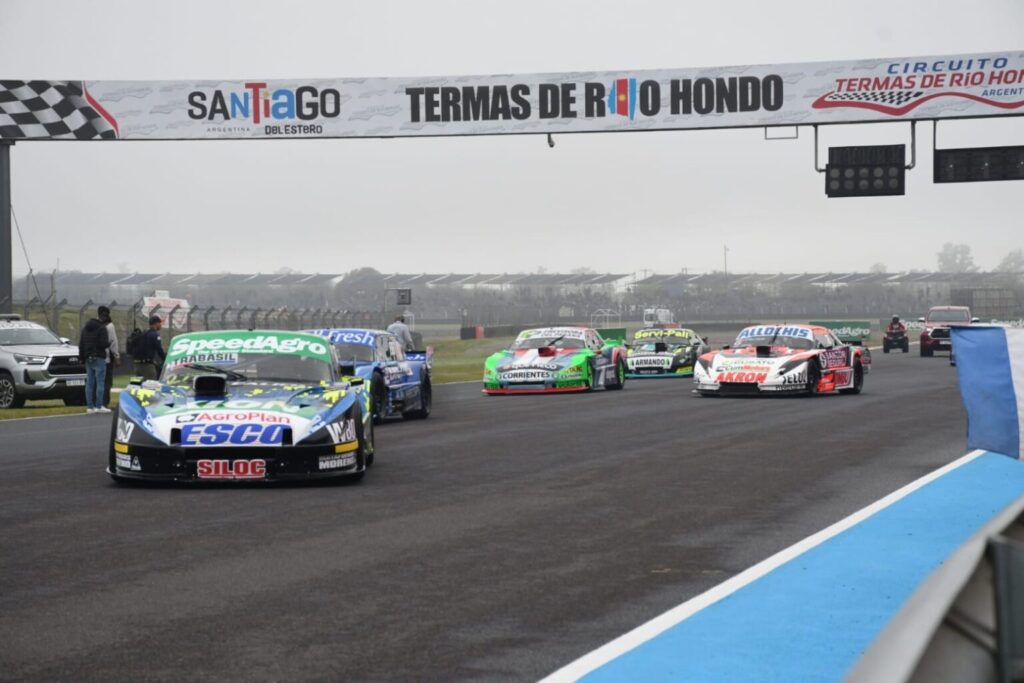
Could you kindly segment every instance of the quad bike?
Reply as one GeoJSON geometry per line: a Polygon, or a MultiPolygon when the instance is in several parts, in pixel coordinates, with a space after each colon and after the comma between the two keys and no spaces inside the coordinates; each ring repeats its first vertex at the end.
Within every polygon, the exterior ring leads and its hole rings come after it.
{"type": "Polygon", "coordinates": [[[883,353],[889,353],[891,349],[901,349],[905,353],[909,353],[909,338],[907,337],[906,330],[887,330],[883,342],[883,353]]]}

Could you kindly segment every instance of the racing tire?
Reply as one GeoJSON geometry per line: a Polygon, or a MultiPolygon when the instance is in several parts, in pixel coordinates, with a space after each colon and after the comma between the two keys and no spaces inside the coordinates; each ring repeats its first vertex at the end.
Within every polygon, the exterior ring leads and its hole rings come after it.
{"type": "Polygon", "coordinates": [[[119,414],[119,410],[113,410],[111,417],[111,425],[109,439],[109,446],[108,465],[110,469],[108,474],[113,483],[119,487],[129,487],[137,485],[139,482],[123,478],[113,473],[116,469],[115,460],[114,442],[116,438],[117,425],[119,414]]]}
{"type": "Polygon", "coordinates": [[[375,458],[375,435],[373,419],[372,418],[369,422],[369,433],[368,438],[364,433],[364,441],[369,447],[364,450],[369,451],[364,454],[365,467],[368,468],[373,465],[375,458]]]}
{"type": "Polygon", "coordinates": [[[619,390],[623,389],[626,381],[625,372],[626,369],[625,364],[620,357],[616,364],[615,382],[606,386],[607,389],[612,390],[619,390]]]}
{"type": "Polygon", "coordinates": [[[882,349],[884,354],[886,354],[890,353],[890,347],[888,341],[889,340],[884,340],[882,349]]]}
{"type": "Polygon", "coordinates": [[[384,404],[386,399],[387,389],[384,383],[383,377],[379,372],[375,372],[372,377],[370,389],[371,393],[371,399],[372,421],[375,425],[381,425],[384,421],[384,404]]]}
{"type": "Polygon", "coordinates": [[[12,376],[6,372],[0,372],[0,409],[22,408],[25,402],[25,397],[19,396],[12,376]]]}
{"type": "Polygon", "coordinates": [[[432,386],[429,378],[424,378],[421,382],[421,386],[420,390],[421,396],[421,407],[417,409],[403,413],[403,418],[410,419],[424,419],[428,418],[431,412],[432,404],[432,386]]]}
{"type": "Polygon", "coordinates": [[[931,349],[929,349],[922,345],[920,349],[920,357],[931,357],[934,355],[934,351],[931,349]]]}
{"type": "Polygon", "coordinates": [[[808,376],[806,388],[806,395],[812,397],[818,395],[818,390],[821,377],[821,372],[816,360],[812,358],[812,362],[808,363],[808,376]]]}
{"type": "Polygon", "coordinates": [[[904,339],[902,343],[902,349],[903,353],[908,353],[910,349],[910,347],[909,340],[905,339],[904,339]]]}
{"type": "Polygon", "coordinates": [[[862,363],[858,362],[854,366],[854,383],[852,387],[841,389],[839,390],[839,394],[850,395],[860,394],[863,388],[864,376],[862,363]]]}

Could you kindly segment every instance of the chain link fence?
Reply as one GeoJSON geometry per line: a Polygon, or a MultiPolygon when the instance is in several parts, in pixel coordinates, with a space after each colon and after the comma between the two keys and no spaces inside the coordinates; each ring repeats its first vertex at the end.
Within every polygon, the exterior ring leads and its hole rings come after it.
{"type": "Polygon", "coordinates": [[[185,332],[230,329],[279,329],[294,330],[341,327],[380,328],[386,323],[383,312],[358,311],[324,308],[308,308],[229,306],[195,306],[185,309],[180,307],[145,309],[141,300],[128,304],[122,304],[117,301],[88,301],[83,304],[71,304],[64,300],[56,302],[34,298],[28,301],[15,302],[12,310],[24,319],[44,324],[59,336],[77,343],[81,329],[90,318],[96,317],[98,306],[104,305],[110,308],[122,353],[127,336],[135,329],[147,330],[149,315],[159,315],[164,323],[161,332],[165,345],[176,335],[185,332]]]}

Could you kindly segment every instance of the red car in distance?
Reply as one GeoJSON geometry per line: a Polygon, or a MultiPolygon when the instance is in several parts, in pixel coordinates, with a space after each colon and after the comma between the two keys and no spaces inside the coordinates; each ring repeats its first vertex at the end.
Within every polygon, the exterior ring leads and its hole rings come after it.
{"type": "Polygon", "coordinates": [[[950,332],[951,326],[969,325],[979,320],[972,317],[970,309],[964,306],[934,306],[929,311],[926,317],[918,318],[918,322],[923,322],[925,326],[920,336],[920,356],[929,357],[934,355],[935,351],[952,351],[950,332]]]}

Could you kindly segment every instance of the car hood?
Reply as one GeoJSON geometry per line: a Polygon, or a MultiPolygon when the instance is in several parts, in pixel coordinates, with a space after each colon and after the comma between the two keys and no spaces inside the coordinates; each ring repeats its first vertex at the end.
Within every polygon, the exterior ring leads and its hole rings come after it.
{"type": "Polygon", "coordinates": [[[794,349],[787,347],[763,347],[760,354],[756,348],[730,349],[711,353],[702,357],[702,363],[706,362],[712,371],[719,372],[735,372],[740,371],[758,373],[764,373],[773,371],[789,361],[812,358],[816,351],[794,349]]]}
{"type": "Polygon", "coordinates": [[[150,381],[124,389],[120,399],[120,411],[164,444],[171,444],[171,430],[192,422],[240,424],[251,423],[263,425],[281,424],[292,430],[292,443],[297,444],[313,435],[365,397],[361,389],[347,384],[328,385],[257,382],[228,382],[223,397],[196,396],[193,388],[150,381]]]}
{"type": "Polygon", "coordinates": [[[526,369],[540,369],[555,371],[583,362],[586,357],[584,349],[555,349],[553,355],[541,355],[540,349],[521,349],[517,350],[506,350],[492,355],[488,360],[488,366],[499,372],[526,369]]]}
{"type": "Polygon", "coordinates": [[[656,351],[631,348],[628,350],[627,355],[629,358],[650,357],[672,357],[689,353],[693,347],[685,346],[660,352],[656,351]]]}
{"type": "Polygon", "coordinates": [[[79,353],[76,346],[60,344],[40,344],[38,345],[8,345],[0,346],[0,350],[6,352],[40,356],[75,356],[79,353]]]}

